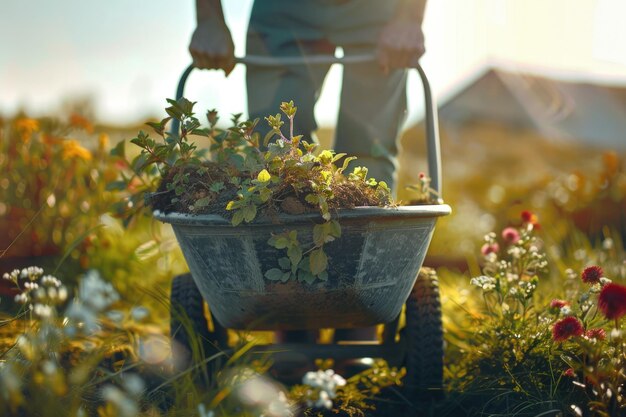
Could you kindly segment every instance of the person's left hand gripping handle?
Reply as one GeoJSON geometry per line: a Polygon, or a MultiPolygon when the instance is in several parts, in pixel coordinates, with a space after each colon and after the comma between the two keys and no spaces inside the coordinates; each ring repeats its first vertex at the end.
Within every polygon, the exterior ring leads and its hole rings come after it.
{"type": "Polygon", "coordinates": [[[197,18],[197,26],[194,32],[189,46],[189,50],[193,59],[194,66],[201,69],[223,69],[228,76],[235,66],[234,45],[230,31],[225,22],[222,6],[220,0],[196,0],[197,18]]]}

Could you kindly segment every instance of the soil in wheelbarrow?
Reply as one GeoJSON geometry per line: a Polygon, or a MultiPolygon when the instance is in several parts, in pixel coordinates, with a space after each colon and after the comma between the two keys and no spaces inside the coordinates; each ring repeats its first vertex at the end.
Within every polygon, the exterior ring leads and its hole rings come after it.
{"type": "MultiPolygon", "coordinates": [[[[205,170],[198,170],[198,166],[175,166],[166,173],[157,191],[151,198],[150,204],[153,209],[166,213],[173,212],[196,214],[217,214],[229,219],[232,213],[226,210],[228,202],[237,199],[238,187],[232,183],[232,179],[240,174],[236,169],[209,161],[202,164],[205,170]],[[183,193],[177,197],[171,185],[178,174],[187,177],[186,186],[183,193]],[[202,206],[197,205],[197,201],[202,201],[202,206]]],[[[313,191],[310,186],[303,185],[302,178],[287,177],[282,179],[272,190],[272,197],[259,208],[260,214],[271,218],[279,213],[296,214],[319,211],[319,207],[311,204],[305,200],[305,196],[313,191]]],[[[333,186],[333,198],[328,200],[329,210],[344,209],[365,206],[384,206],[387,202],[382,200],[373,188],[362,182],[349,181],[340,176],[333,186]]]]}

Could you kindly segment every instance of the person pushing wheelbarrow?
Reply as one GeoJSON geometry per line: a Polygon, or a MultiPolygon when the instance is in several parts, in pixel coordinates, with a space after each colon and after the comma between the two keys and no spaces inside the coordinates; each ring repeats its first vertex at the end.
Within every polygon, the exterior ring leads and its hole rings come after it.
{"type": "MultiPolygon", "coordinates": [[[[256,0],[252,8],[247,35],[246,56],[297,57],[302,59],[305,65],[259,66],[248,64],[246,78],[248,100],[247,104],[250,119],[261,118],[273,112],[283,102],[294,101],[299,108],[294,130],[314,139],[317,126],[314,115],[314,107],[330,65],[306,65],[308,57],[320,55],[334,55],[337,47],[343,48],[345,56],[376,53],[376,61],[353,64],[344,67],[339,112],[336,124],[334,146],[335,152],[357,156],[359,165],[367,166],[369,175],[388,184],[395,195],[399,132],[406,115],[407,104],[406,93],[407,67],[414,66],[425,51],[422,24],[427,0],[256,0]]],[[[195,67],[202,69],[222,69],[227,76],[235,66],[234,44],[226,22],[220,0],[196,0],[197,22],[189,47],[195,67]]],[[[336,330],[335,340],[370,339],[375,338],[375,328],[336,330]]],[[[310,332],[291,331],[279,336],[289,341],[311,341],[315,336],[310,332]]],[[[262,136],[271,129],[261,122],[258,127],[262,136]]]]}

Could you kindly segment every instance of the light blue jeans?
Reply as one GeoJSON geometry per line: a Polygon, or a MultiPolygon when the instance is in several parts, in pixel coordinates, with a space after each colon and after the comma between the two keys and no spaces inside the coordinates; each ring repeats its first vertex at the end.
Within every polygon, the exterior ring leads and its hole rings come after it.
{"type": "MultiPolygon", "coordinates": [[[[270,56],[301,56],[325,54],[334,54],[335,46],[343,47],[345,55],[375,53],[379,32],[394,15],[398,0],[256,0],[253,6],[247,36],[247,54],[270,56]]],[[[358,157],[351,166],[367,166],[371,177],[386,181],[395,192],[399,130],[406,116],[406,70],[395,70],[385,77],[376,62],[359,64],[348,64],[344,66],[339,114],[337,119],[334,150],[358,157]]],[[[314,107],[329,67],[325,65],[301,65],[274,68],[247,66],[248,109],[251,118],[260,118],[259,127],[269,131],[263,117],[278,113],[280,102],[293,100],[298,108],[295,126],[295,134],[303,134],[308,141],[317,127],[314,116],[314,107]]]]}

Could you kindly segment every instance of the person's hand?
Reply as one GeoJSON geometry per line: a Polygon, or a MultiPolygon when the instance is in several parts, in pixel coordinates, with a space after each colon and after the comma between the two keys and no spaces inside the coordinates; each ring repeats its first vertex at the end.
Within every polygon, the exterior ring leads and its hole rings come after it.
{"type": "Polygon", "coordinates": [[[419,58],[425,53],[424,36],[420,23],[410,19],[400,17],[392,20],[382,31],[379,37],[378,43],[377,56],[379,64],[384,73],[388,74],[391,69],[402,68],[406,68],[416,64],[419,58]]]}
{"type": "Polygon", "coordinates": [[[225,23],[219,18],[212,18],[199,22],[194,32],[189,46],[189,50],[192,56],[194,65],[198,68],[203,69],[222,69],[227,76],[233,69],[235,65],[234,52],[234,44],[229,30],[225,23]]]}

